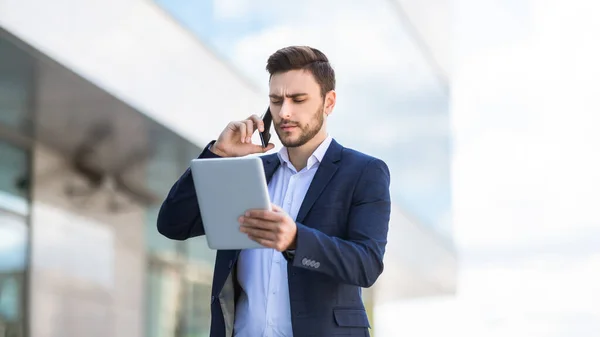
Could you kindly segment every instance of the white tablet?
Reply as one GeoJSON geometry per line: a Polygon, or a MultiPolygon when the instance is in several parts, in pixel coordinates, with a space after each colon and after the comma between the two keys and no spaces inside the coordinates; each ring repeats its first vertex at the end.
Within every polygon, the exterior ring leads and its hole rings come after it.
{"type": "Polygon", "coordinates": [[[272,209],[262,160],[258,157],[253,157],[193,159],[190,165],[201,215],[209,248],[216,250],[230,250],[260,248],[265,248],[256,242],[248,238],[247,234],[240,232],[238,218],[250,209],[272,209]]]}

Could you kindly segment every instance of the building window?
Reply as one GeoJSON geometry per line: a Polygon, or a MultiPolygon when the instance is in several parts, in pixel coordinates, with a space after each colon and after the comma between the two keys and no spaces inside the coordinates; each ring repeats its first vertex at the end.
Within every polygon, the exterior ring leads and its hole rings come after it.
{"type": "Polygon", "coordinates": [[[25,275],[27,270],[28,234],[27,218],[28,206],[27,192],[20,182],[27,173],[27,159],[26,152],[10,145],[0,139],[0,155],[3,159],[0,163],[0,336],[23,336],[24,322],[25,275]]]}
{"type": "Polygon", "coordinates": [[[28,55],[0,36],[0,96],[0,159],[0,218],[0,336],[23,337],[25,327],[25,307],[26,277],[28,266],[29,229],[27,224],[29,212],[29,193],[28,189],[29,169],[29,152],[7,140],[14,135],[29,131],[30,120],[28,106],[34,63],[28,55]]]}
{"type": "Polygon", "coordinates": [[[33,77],[35,63],[27,53],[19,49],[10,42],[0,36],[0,71],[0,126],[4,126],[11,130],[26,131],[30,131],[31,121],[28,107],[33,77]]]}
{"type": "MultiPolygon", "coordinates": [[[[146,302],[145,337],[203,337],[209,335],[210,325],[210,301],[212,274],[214,266],[215,253],[206,247],[206,240],[202,237],[179,241],[167,239],[157,231],[156,223],[160,204],[146,210],[146,246],[148,265],[146,277],[146,302]]],[[[148,186],[152,191],[164,199],[175,182],[188,167],[190,160],[198,156],[201,150],[166,130],[160,130],[156,135],[156,153],[146,170],[148,186]]]]}
{"type": "Polygon", "coordinates": [[[22,336],[22,332],[24,327],[24,301],[26,262],[28,231],[24,217],[8,213],[0,210],[0,335],[5,336],[22,336]]]}

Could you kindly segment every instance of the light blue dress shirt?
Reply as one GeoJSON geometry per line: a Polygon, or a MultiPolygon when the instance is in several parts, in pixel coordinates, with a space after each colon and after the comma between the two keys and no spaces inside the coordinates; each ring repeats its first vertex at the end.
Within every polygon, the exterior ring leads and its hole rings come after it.
{"type": "MultiPolygon", "coordinates": [[[[293,337],[292,329],[287,271],[287,262],[281,253],[269,248],[259,249],[242,250],[237,263],[237,277],[242,290],[236,306],[234,329],[236,337],[293,337]]],[[[306,167],[298,172],[291,163],[286,148],[282,148],[278,154],[281,164],[274,174],[268,186],[269,194],[272,202],[282,208],[291,218],[295,220],[313,178],[333,138],[328,136],[308,159],[306,167]]]]}

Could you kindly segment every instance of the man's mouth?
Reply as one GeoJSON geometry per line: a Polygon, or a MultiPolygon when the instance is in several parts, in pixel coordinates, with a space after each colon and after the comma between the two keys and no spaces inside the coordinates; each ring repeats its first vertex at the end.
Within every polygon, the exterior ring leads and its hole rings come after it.
{"type": "Polygon", "coordinates": [[[288,124],[284,125],[281,125],[280,128],[285,131],[292,130],[292,129],[298,127],[295,125],[288,124]]]}

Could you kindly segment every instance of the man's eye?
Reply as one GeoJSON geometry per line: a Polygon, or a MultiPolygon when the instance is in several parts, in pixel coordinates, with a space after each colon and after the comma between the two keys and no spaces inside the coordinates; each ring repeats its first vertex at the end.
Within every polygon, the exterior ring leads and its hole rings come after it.
{"type": "Polygon", "coordinates": [[[281,101],[277,100],[278,101],[274,100],[271,100],[271,103],[276,104],[281,104],[281,101]]]}
{"type": "Polygon", "coordinates": [[[295,103],[301,103],[305,101],[305,99],[301,99],[297,100],[294,100],[295,103]]]}

